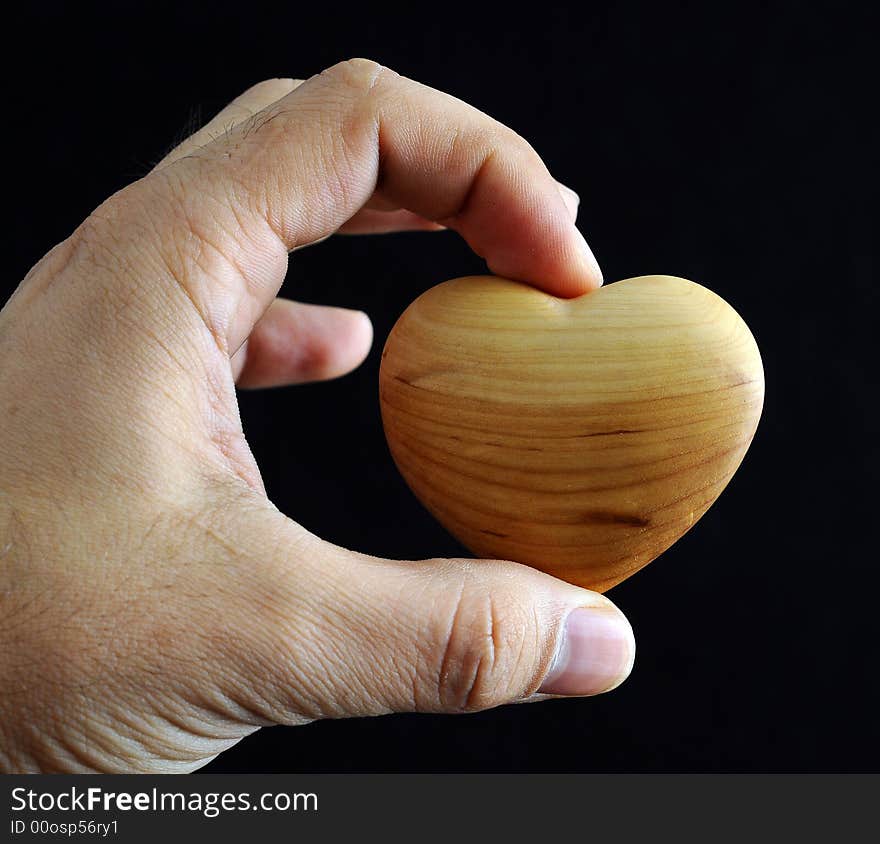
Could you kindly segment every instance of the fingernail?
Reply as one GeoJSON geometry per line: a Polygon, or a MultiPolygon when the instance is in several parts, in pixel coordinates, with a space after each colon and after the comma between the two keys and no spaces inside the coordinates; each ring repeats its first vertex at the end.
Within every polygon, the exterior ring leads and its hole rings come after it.
{"type": "Polygon", "coordinates": [[[572,221],[576,221],[578,208],[580,201],[578,194],[570,188],[558,181],[557,186],[568,211],[572,221]]]}
{"type": "Polygon", "coordinates": [[[611,690],[624,681],[631,671],[635,653],[635,643],[631,627],[625,617],[614,608],[587,607],[573,609],[567,617],[553,666],[539,689],[540,693],[570,696],[588,696],[611,690]]]}
{"type": "Polygon", "coordinates": [[[602,272],[594,255],[591,249],[583,235],[579,230],[575,228],[581,251],[591,273],[597,280],[600,286],[603,282],[603,277],[602,272]]]}

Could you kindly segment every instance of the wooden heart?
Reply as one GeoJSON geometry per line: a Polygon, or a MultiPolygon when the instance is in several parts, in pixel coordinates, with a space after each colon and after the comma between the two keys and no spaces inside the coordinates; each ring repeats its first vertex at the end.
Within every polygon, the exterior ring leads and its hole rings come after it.
{"type": "Polygon", "coordinates": [[[763,403],[763,369],[757,345],[745,323],[724,300],[700,285],[672,276],[647,276],[620,281],[573,300],[561,300],[524,284],[488,276],[454,279],[424,292],[401,316],[385,343],[380,374],[380,403],[387,440],[398,468],[419,499],[446,528],[478,556],[523,562],[581,586],[604,592],[657,557],[687,531],[714,502],[740,464],[756,430],[763,403]]]}

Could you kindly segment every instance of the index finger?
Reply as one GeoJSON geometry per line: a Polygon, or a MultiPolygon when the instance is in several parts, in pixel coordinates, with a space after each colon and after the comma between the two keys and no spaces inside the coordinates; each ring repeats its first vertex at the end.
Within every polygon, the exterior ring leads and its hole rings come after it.
{"type": "MultiPolygon", "coordinates": [[[[335,66],[314,77],[221,137],[147,178],[169,180],[177,207],[182,203],[187,237],[208,231],[211,251],[223,251],[223,233],[236,232],[231,245],[238,277],[217,289],[216,274],[200,272],[198,266],[174,267],[171,272],[188,286],[188,293],[206,320],[221,318],[225,325],[211,325],[213,332],[227,336],[231,350],[237,348],[278,291],[287,265],[267,245],[267,235],[274,235],[286,252],[332,234],[362,207],[404,208],[459,232],[497,275],[522,280],[560,297],[578,296],[601,284],[601,275],[586,243],[574,225],[556,181],[531,146],[511,130],[460,100],[405,78],[369,60],[355,59],[335,66]],[[229,305],[218,307],[218,297],[229,305]]],[[[174,240],[174,231],[159,234],[174,240]]]]}

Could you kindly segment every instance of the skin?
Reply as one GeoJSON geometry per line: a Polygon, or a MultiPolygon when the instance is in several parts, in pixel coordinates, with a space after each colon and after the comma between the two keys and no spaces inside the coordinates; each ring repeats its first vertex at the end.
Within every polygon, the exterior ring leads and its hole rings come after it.
{"type": "Polygon", "coordinates": [[[498,275],[522,279],[560,296],[577,296],[601,284],[598,268],[574,225],[577,198],[553,179],[534,150],[517,134],[467,105],[366,60],[343,62],[306,81],[267,80],[246,92],[142,179],[109,198],[32,269],[0,313],[0,766],[5,771],[193,771],[261,726],[401,711],[464,712],[548,696],[536,693],[552,668],[566,614],[575,607],[593,607],[620,616],[609,600],[512,562],[455,560],[390,561],[343,549],[314,536],[271,504],[242,431],[235,387],[266,387],[336,377],[358,366],[370,347],[373,332],[365,314],[276,299],[291,252],[334,234],[454,228],[498,275]]]}

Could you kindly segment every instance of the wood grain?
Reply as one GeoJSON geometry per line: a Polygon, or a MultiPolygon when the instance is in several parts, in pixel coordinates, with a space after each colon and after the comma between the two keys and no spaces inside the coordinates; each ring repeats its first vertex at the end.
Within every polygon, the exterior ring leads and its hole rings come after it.
{"type": "Polygon", "coordinates": [[[515,560],[600,592],[612,587],[661,554],[700,518],[735,473],[755,433],[763,403],[764,383],[760,352],[746,324],[725,301],[699,284],[668,276],[647,276],[614,283],[577,299],[561,300],[522,284],[489,276],[460,278],[436,286],[417,299],[400,318],[386,342],[380,373],[380,403],[387,440],[397,467],[420,500],[443,525],[478,556],[515,560]]]}

